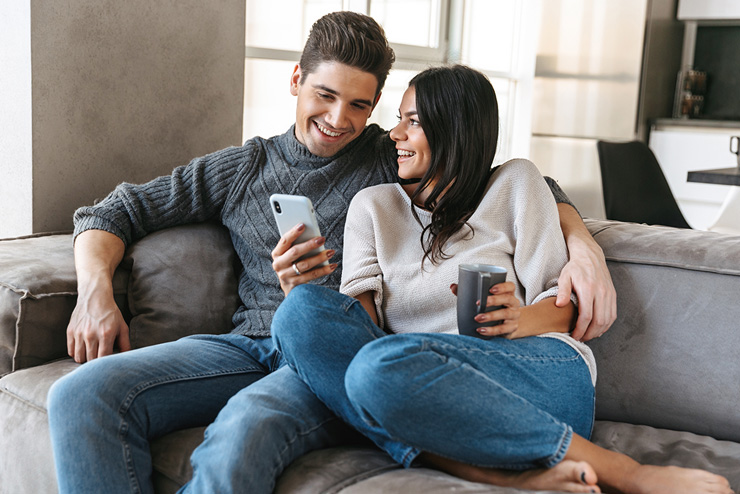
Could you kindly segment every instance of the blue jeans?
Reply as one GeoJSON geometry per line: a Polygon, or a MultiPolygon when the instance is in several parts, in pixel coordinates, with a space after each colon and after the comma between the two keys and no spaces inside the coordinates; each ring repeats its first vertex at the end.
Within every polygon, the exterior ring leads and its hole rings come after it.
{"type": "Polygon", "coordinates": [[[48,407],[53,449],[61,493],[153,493],[150,441],[178,429],[208,425],[203,443],[192,453],[193,478],[180,492],[233,492],[268,493],[273,491],[276,477],[296,458],[311,450],[336,444],[339,437],[346,438],[347,427],[330,412],[284,362],[269,338],[253,339],[238,335],[202,335],[97,359],[83,365],[54,384],[49,394],[48,407]]]}
{"type": "Polygon", "coordinates": [[[328,407],[385,450],[399,463],[409,467],[421,450],[474,465],[514,470],[553,466],[562,460],[570,444],[573,431],[586,438],[590,438],[594,409],[594,391],[587,366],[576,351],[562,341],[546,338],[500,339],[484,340],[460,335],[412,333],[387,335],[374,324],[362,306],[356,300],[322,287],[303,285],[292,290],[275,315],[272,327],[273,338],[289,364],[328,407]]]}

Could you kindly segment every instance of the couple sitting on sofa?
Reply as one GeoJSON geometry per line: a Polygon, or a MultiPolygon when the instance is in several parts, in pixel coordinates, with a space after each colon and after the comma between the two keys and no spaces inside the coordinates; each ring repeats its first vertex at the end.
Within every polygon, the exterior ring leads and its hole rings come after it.
{"type": "MultiPolygon", "coordinates": [[[[121,185],[99,205],[77,211],[75,253],[80,296],[68,330],[69,353],[79,362],[91,361],[58,382],[50,391],[49,414],[60,492],[150,492],[151,460],[147,441],[177,429],[210,423],[204,441],[191,456],[195,474],[183,492],[270,492],[281,469],[307,451],[337,443],[347,422],[371,438],[399,462],[409,466],[415,458],[467,478],[507,485],[597,493],[599,484],[627,492],[730,492],[724,479],[696,470],[644,467],[588,442],[593,412],[593,372],[589,349],[563,333],[570,330],[576,309],[563,289],[555,296],[558,271],[598,270],[602,280],[609,280],[602,260],[572,249],[569,264],[555,204],[535,168],[526,161],[513,161],[490,173],[497,135],[497,110],[491,84],[478,73],[462,67],[428,70],[416,77],[403,98],[399,125],[389,135],[367,123],[394,58],[379,26],[366,16],[337,12],[316,22],[290,84],[298,99],[296,125],[285,134],[268,140],[259,139],[201,158],[143,186],[121,185]],[[244,305],[235,315],[231,334],[194,337],[129,352],[126,326],[113,301],[110,278],[129,243],[155,229],[218,218],[229,230],[243,265],[238,289],[244,305]],[[432,280],[449,279],[450,266],[465,258],[507,265],[511,278],[494,289],[490,302],[507,307],[482,317],[504,320],[495,333],[509,337],[487,341],[447,334],[405,334],[385,337],[379,326],[399,332],[455,330],[448,322],[454,296],[448,292],[445,304],[432,280]],[[296,260],[324,239],[291,246],[301,227],[278,240],[266,200],[272,192],[307,194],[314,202],[330,250],[308,260],[296,260]],[[338,264],[317,265],[343,252],[343,289],[357,300],[333,291],[339,284],[338,264]],[[344,210],[357,192],[375,184],[386,184],[360,194],[351,206],[345,237],[344,210]],[[510,373],[505,389],[491,378],[510,373]],[[282,294],[307,281],[282,303],[282,294]],[[100,360],[112,352],[115,339],[122,352],[100,360]],[[545,338],[516,338],[548,332],[545,338]]],[[[583,340],[599,335],[613,319],[613,303],[597,300],[596,310],[607,323],[593,325],[583,340]]],[[[587,294],[594,287],[574,275],[573,288],[587,294]]],[[[579,245],[565,218],[569,246],[579,245]]],[[[589,312],[595,300],[587,295],[580,299],[589,312]]]]}

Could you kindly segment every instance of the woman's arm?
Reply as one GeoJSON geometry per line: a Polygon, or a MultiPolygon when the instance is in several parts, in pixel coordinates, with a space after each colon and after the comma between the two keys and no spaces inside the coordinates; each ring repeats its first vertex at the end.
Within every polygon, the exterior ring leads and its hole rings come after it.
{"type": "Polygon", "coordinates": [[[529,306],[522,307],[518,327],[514,332],[506,336],[511,339],[538,335],[550,332],[555,332],[566,333],[571,331],[575,324],[577,312],[574,304],[569,301],[566,306],[561,307],[557,306],[555,297],[550,297],[541,300],[529,306]]]}
{"type": "MultiPolygon", "coordinates": [[[[476,321],[480,323],[495,321],[502,321],[499,325],[478,328],[478,332],[485,336],[497,336],[512,339],[538,335],[553,332],[567,333],[571,331],[574,326],[577,313],[575,305],[571,302],[562,307],[557,306],[555,297],[544,298],[528,306],[521,307],[519,301],[515,295],[515,285],[509,281],[491,287],[491,294],[487,300],[487,306],[502,306],[501,309],[480,314],[475,317],[476,321]]],[[[456,295],[457,285],[453,284],[450,289],[456,295]]]]}
{"type": "Polygon", "coordinates": [[[361,304],[365,309],[375,324],[378,325],[378,319],[374,299],[374,292],[368,291],[360,294],[355,297],[361,304]]]}

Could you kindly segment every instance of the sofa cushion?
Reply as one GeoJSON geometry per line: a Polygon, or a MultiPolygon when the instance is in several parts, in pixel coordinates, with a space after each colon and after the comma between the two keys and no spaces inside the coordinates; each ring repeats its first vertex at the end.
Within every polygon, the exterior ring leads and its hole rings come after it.
{"type": "Polygon", "coordinates": [[[131,345],[136,348],[173,340],[192,334],[213,334],[229,332],[233,327],[231,319],[240,303],[237,288],[237,273],[240,265],[227,230],[219,225],[205,223],[176,227],[152,233],[136,242],[127,250],[121,268],[130,272],[128,287],[128,307],[131,314],[130,327],[131,345]]]}
{"type": "MultiPolygon", "coordinates": [[[[66,328],[77,298],[72,239],[72,234],[50,234],[0,240],[0,375],[16,370],[40,364],[67,355],[66,328]]],[[[125,312],[125,273],[121,272],[114,278],[114,292],[119,304],[125,312]]]]}
{"type": "Polygon", "coordinates": [[[29,493],[56,492],[56,482],[46,408],[46,397],[49,388],[57,379],[74,370],[78,366],[70,359],[50,363],[12,373],[0,379],[0,480],[0,493],[29,493]]]}
{"type": "Polygon", "coordinates": [[[737,301],[740,290],[740,237],[698,231],[606,221],[590,220],[586,224],[604,251],[618,297],[618,317],[611,329],[603,336],[589,343],[597,359],[596,414],[598,419],[650,425],[661,428],[689,431],[722,439],[740,441],[740,387],[737,383],[740,367],[737,351],[740,346],[740,306],[737,301]]]}

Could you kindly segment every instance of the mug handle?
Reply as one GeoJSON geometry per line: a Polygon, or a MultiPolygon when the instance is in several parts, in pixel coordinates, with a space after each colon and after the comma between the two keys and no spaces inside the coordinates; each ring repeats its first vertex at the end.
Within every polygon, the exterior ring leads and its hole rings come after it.
{"type": "Polygon", "coordinates": [[[486,273],[478,272],[478,287],[479,301],[478,314],[484,313],[486,310],[486,306],[488,293],[487,292],[486,287],[490,285],[490,273],[486,273]],[[486,280],[486,283],[483,281],[486,280]]]}
{"type": "Polygon", "coordinates": [[[736,154],[740,154],[740,137],[738,136],[731,136],[730,141],[730,149],[731,153],[736,154]],[[733,144],[737,144],[734,146],[734,150],[733,148],[733,144]]]}

